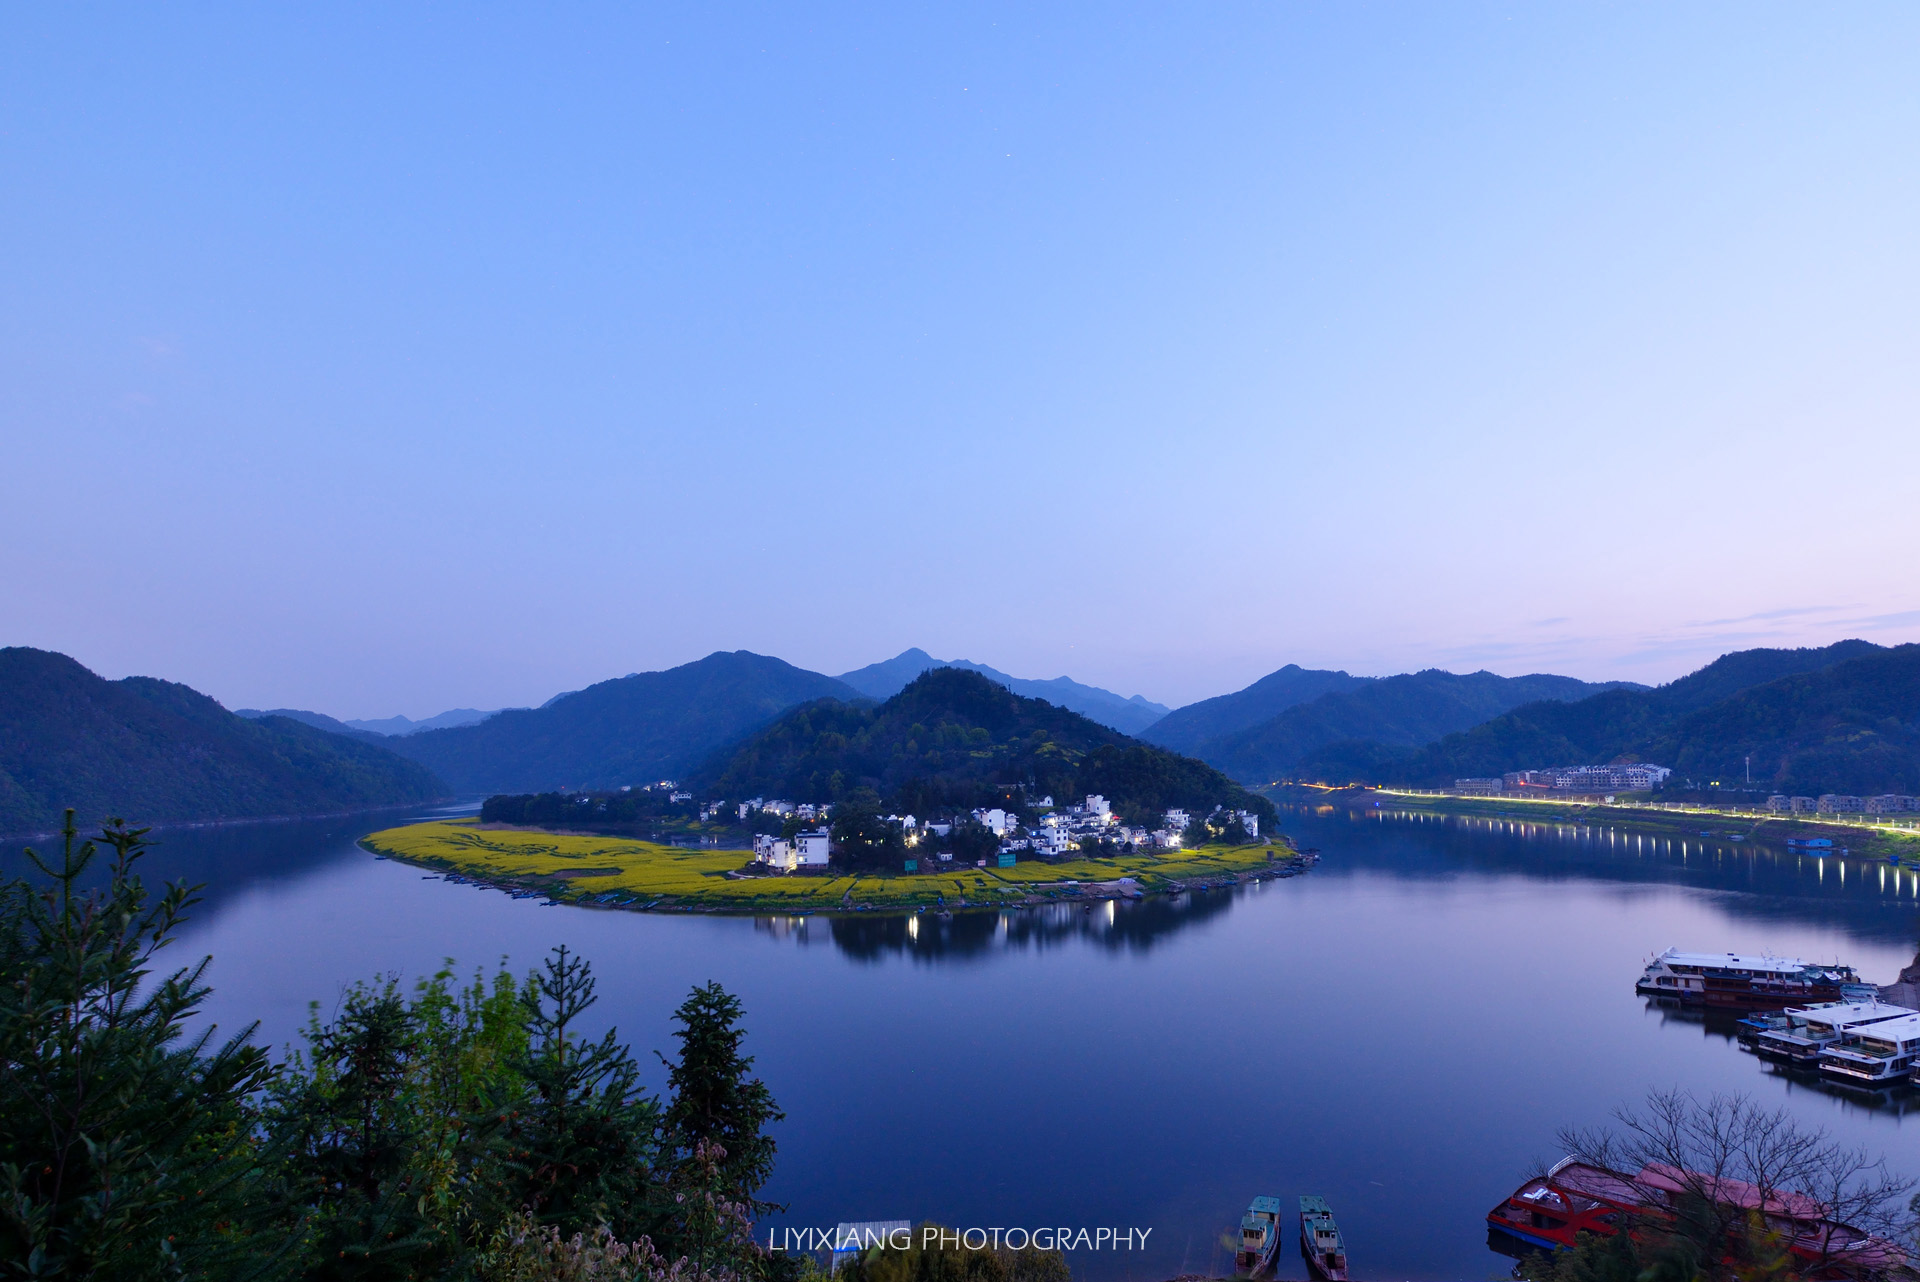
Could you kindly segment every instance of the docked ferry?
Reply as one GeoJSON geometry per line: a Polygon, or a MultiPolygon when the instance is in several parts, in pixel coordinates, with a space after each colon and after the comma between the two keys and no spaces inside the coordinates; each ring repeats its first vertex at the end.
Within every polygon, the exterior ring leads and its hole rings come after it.
{"type": "Polygon", "coordinates": [[[1896,1243],[1826,1217],[1823,1208],[1811,1198],[1788,1192],[1765,1192],[1754,1185],[1653,1163],[1630,1175],[1567,1157],[1542,1176],[1529,1180],[1487,1215],[1490,1246],[1512,1256],[1572,1249],[1580,1232],[1605,1237],[1633,1229],[1635,1221],[1671,1221],[1676,1205],[1701,1196],[1758,1213],[1803,1264],[1809,1278],[1844,1279],[1879,1277],[1907,1268],[1908,1256],[1896,1243]]]}
{"type": "Polygon", "coordinates": [[[1761,955],[1692,953],[1670,948],[1650,961],[1636,987],[1637,993],[1689,1005],[1731,1011],[1749,1011],[1807,1005],[1838,1000],[1865,1000],[1878,995],[1875,986],[1862,983],[1852,966],[1812,964],[1800,959],[1761,955]]]}
{"type": "Polygon", "coordinates": [[[1824,1004],[1803,1008],[1789,1008],[1778,1018],[1781,1025],[1759,1034],[1754,1049],[1759,1056],[1803,1067],[1816,1067],[1822,1050],[1838,1043],[1850,1032],[1919,1013],[1908,1008],[1876,1001],[1824,1004]]]}
{"type": "Polygon", "coordinates": [[[1833,1044],[1823,1047],[1818,1054],[1818,1067],[1822,1074],[1842,1085],[1884,1086],[1906,1080],[1920,1059],[1920,1012],[1850,1030],[1833,1044]]]}
{"type": "Polygon", "coordinates": [[[1299,1201],[1300,1229],[1300,1250],[1313,1276],[1323,1282],[1347,1282],[1347,1259],[1342,1237],[1328,1204],[1320,1196],[1300,1196],[1299,1201]]]}
{"type": "Polygon", "coordinates": [[[1240,1221],[1240,1245],[1235,1257],[1236,1272],[1244,1276],[1256,1276],[1270,1273],[1278,1253],[1281,1231],[1279,1223],[1280,1203],[1278,1197],[1256,1196],[1240,1221]]]}

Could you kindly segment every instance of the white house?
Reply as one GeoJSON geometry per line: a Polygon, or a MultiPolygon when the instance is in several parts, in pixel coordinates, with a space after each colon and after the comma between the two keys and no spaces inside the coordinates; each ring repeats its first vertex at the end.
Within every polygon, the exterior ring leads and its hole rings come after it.
{"type": "Polygon", "coordinates": [[[1095,817],[1104,822],[1111,817],[1111,810],[1109,801],[1102,795],[1093,794],[1086,796],[1084,806],[1086,813],[1090,816],[1095,817]]]}
{"type": "Polygon", "coordinates": [[[1163,822],[1165,827],[1169,832],[1182,833],[1190,826],[1191,821],[1185,809],[1170,809],[1165,812],[1163,822]]]}
{"type": "Polygon", "coordinates": [[[1861,813],[1865,807],[1862,799],[1856,796],[1836,794],[1823,794],[1818,799],[1818,813],[1861,813]]]}
{"type": "Polygon", "coordinates": [[[1244,827],[1249,837],[1257,839],[1259,835],[1259,817],[1255,813],[1242,810],[1236,812],[1244,827]]]}
{"type": "Polygon", "coordinates": [[[792,842],[761,833],[754,838],[755,860],[779,871],[790,872],[796,867],[797,855],[792,842]]]}
{"type": "Polygon", "coordinates": [[[829,861],[830,847],[830,832],[826,829],[817,829],[798,833],[795,844],[796,848],[795,854],[797,867],[826,867],[829,861]]]}
{"type": "Polygon", "coordinates": [[[995,808],[974,811],[972,816],[997,836],[1004,836],[1012,824],[1012,819],[1003,809],[995,808]]]}

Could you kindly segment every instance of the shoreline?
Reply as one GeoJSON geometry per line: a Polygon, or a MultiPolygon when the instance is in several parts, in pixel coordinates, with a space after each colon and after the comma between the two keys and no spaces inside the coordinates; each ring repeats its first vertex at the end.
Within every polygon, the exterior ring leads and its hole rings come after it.
{"type": "Polygon", "coordinates": [[[1920,830],[1838,821],[1831,818],[1693,807],[1671,808],[1630,801],[1606,802],[1589,797],[1559,798],[1490,795],[1468,796],[1378,788],[1334,790],[1290,799],[1302,804],[1333,805],[1360,812],[1389,807],[1462,817],[1519,819],[1527,822],[1584,824],[1603,821],[1612,826],[1679,836],[1699,836],[1703,822],[1715,826],[1711,836],[1772,846],[1821,838],[1834,842],[1831,848],[1813,848],[1807,853],[1874,859],[1897,857],[1920,859],[1920,830]]]}
{"type": "Polygon", "coordinates": [[[1057,904],[1172,896],[1298,876],[1317,863],[1318,852],[1297,852],[1285,845],[1223,847],[1049,863],[1029,860],[1007,868],[956,867],[898,874],[836,869],[824,875],[742,875],[745,852],[680,848],[629,839],[522,829],[507,831],[458,820],[439,820],[371,833],[357,843],[370,854],[427,871],[454,882],[564,906],[623,911],[746,916],[998,912],[1057,904]]]}

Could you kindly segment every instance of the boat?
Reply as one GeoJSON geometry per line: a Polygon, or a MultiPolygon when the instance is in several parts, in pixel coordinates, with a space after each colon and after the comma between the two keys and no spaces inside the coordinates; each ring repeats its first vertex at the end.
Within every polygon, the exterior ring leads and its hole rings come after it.
{"type": "Polygon", "coordinates": [[[1769,1030],[1758,1037],[1755,1050],[1760,1056],[1804,1067],[1816,1066],[1822,1049],[1838,1043],[1851,1031],[1920,1013],[1908,1008],[1875,1001],[1828,1003],[1806,1008],[1790,1008],[1779,1018],[1785,1022],[1782,1027],[1769,1030]]]}
{"type": "Polygon", "coordinates": [[[1794,958],[1755,954],[1688,953],[1671,947],[1650,960],[1636,986],[1637,993],[1687,1005],[1742,1012],[1809,1005],[1840,1000],[1866,1000],[1877,996],[1877,988],[1861,982],[1852,966],[1817,964],[1794,958]]]}
{"type": "Polygon", "coordinates": [[[1279,1223],[1280,1202],[1278,1198],[1269,1196],[1255,1196],[1240,1222],[1240,1245],[1235,1256],[1236,1271],[1243,1276],[1255,1276],[1270,1273],[1277,1255],[1281,1234],[1279,1223]]]}
{"type": "Polygon", "coordinates": [[[1698,1197],[1760,1213],[1792,1254],[1813,1267],[1806,1276],[1822,1278],[1857,1278],[1886,1276],[1906,1269],[1909,1257],[1897,1243],[1827,1217],[1819,1202],[1795,1192],[1765,1191],[1749,1183],[1651,1162],[1632,1175],[1568,1157],[1542,1176],[1531,1178],[1487,1215],[1489,1247],[1515,1257],[1571,1249],[1581,1233],[1605,1238],[1634,1228],[1637,1221],[1653,1225],[1672,1220],[1675,1206],[1698,1197]]]}
{"type": "Polygon", "coordinates": [[[1300,1235],[1300,1249],[1312,1275],[1324,1282],[1347,1282],[1347,1258],[1342,1237],[1330,1209],[1324,1199],[1318,1196],[1307,1195],[1299,1197],[1300,1235]]]}
{"type": "Polygon", "coordinates": [[[1833,1043],[1818,1050],[1818,1067],[1822,1075],[1843,1085],[1875,1087],[1906,1081],[1915,1067],[1920,1064],[1920,1012],[1850,1030],[1833,1043]]]}

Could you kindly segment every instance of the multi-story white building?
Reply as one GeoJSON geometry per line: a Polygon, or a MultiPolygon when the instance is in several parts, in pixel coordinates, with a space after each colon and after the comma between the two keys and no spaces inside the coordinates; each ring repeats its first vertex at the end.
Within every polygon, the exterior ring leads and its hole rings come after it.
{"type": "Polygon", "coordinates": [[[1899,794],[1884,794],[1866,799],[1866,812],[1876,814],[1889,814],[1911,812],[1919,808],[1915,797],[1899,794]]]}
{"type": "Polygon", "coordinates": [[[795,839],[796,865],[802,867],[825,867],[830,861],[830,832],[826,828],[800,832],[795,839]]]}
{"type": "Polygon", "coordinates": [[[754,836],[755,860],[779,871],[790,872],[796,867],[798,859],[793,843],[770,835],[762,834],[754,836]]]}
{"type": "Polygon", "coordinates": [[[1163,824],[1169,832],[1182,833],[1190,826],[1191,821],[1185,809],[1169,809],[1164,813],[1163,824]]]}
{"type": "Polygon", "coordinates": [[[1865,805],[1861,797],[1841,794],[1823,794],[1817,800],[1818,813],[1836,814],[1864,812],[1865,805]]]}

